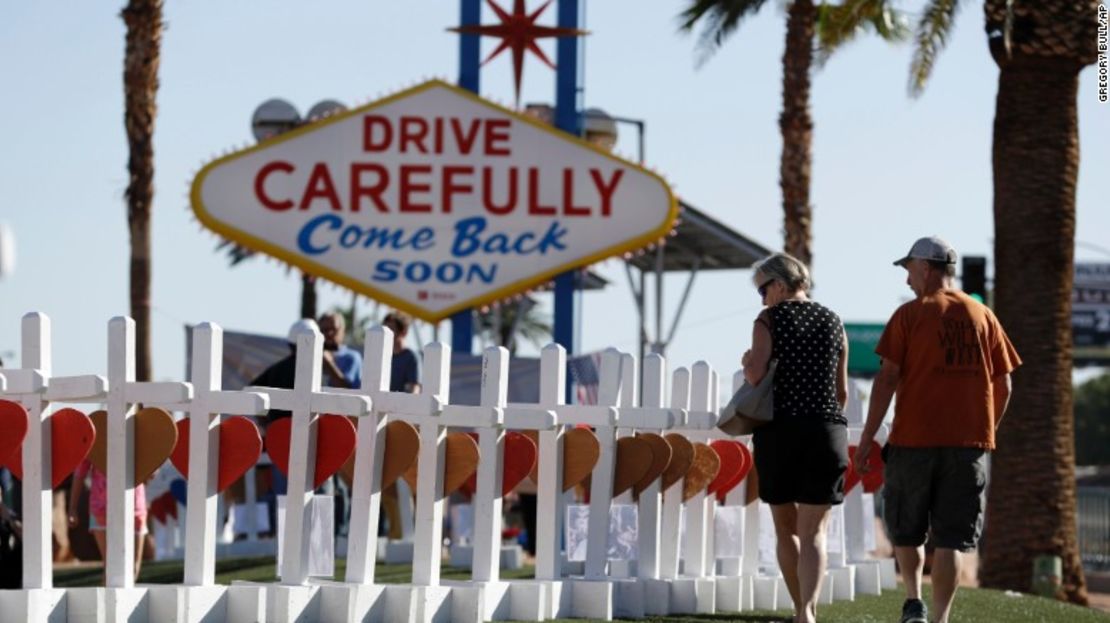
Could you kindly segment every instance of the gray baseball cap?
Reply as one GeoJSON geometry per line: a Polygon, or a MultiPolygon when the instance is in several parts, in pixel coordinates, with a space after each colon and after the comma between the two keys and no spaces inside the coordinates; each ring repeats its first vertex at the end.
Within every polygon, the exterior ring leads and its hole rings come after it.
{"type": "Polygon", "coordinates": [[[953,247],[938,236],[919,238],[913,245],[905,257],[897,260],[892,264],[903,267],[910,259],[921,259],[931,261],[942,262],[955,265],[957,261],[957,254],[953,247]]]}

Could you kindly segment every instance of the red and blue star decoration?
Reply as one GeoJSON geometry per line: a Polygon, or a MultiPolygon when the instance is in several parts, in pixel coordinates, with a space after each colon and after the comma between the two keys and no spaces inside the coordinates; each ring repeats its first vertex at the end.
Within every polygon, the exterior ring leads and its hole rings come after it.
{"type": "Polygon", "coordinates": [[[483,66],[506,50],[510,50],[512,55],[516,104],[519,105],[525,51],[530,52],[551,68],[555,70],[555,65],[538,45],[537,40],[545,38],[577,37],[588,33],[584,30],[541,25],[536,23],[538,19],[553,1],[548,0],[532,13],[528,13],[525,6],[525,0],[514,0],[512,13],[507,12],[492,0],[485,0],[501,22],[499,24],[459,26],[448,30],[456,33],[495,37],[502,40],[482,63],[483,66]]]}

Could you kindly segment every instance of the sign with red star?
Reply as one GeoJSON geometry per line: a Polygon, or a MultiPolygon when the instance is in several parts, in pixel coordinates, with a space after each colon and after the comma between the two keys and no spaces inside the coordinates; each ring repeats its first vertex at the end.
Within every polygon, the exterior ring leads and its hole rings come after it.
{"type": "Polygon", "coordinates": [[[535,22],[553,1],[548,0],[532,13],[526,11],[525,0],[514,0],[512,13],[507,12],[492,0],[485,0],[491,9],[497,14],[500,24],[462,26],[448,29],[453,32],[496,37],[502,41],[482,63],[484,65],[506,50],[511,50],[513,66],[516,104],[519,106],[524,57],[527,50],[551,68],[555,70],[555,65],[537,44],[538,39],[580,36],[588,33],[582,29],[556,27],[540,25],[535,22]]]}

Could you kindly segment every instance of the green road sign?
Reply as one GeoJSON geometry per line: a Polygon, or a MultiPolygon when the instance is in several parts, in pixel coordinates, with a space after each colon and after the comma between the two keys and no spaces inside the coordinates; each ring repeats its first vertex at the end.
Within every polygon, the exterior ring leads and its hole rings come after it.
{"type": "Polygon", "coordinates": [[[848,372],[850,376],[861,377],[870,377],[875,375],[880,367],[880,359],[875,350],[886,324],[881,323],[845,323],[844,327],[848,337],[849,347],[848,372]]]}

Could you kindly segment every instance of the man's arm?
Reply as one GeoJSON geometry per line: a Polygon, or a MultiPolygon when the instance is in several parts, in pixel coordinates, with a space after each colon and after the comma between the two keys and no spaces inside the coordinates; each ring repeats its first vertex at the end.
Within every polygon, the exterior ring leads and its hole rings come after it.
{"type": "Polygon", "coordinates": [[[860,474],[869,471],[868,457],[871,450],[871,445],[889,407],[891,401],[896,391],[900,375],[900,366],[882,358],[880,370],[873,383],[869,402],[868,415],[854,459],[855,467],[860,474]]]}
{"type": "Polygon", "coordinates": [[[323,351],[322,362],[323,373],[327,375],[329,380],[328,384],[334,387],[345,388],[350,388],[352,385],[338,366],[336,362],[332,351],[323,351]]]}
{"type": "Polygon", "coordinates": [[[992,393],[994,412],[995,429],[997,430],[1006,412],[1012,391],[1012,379],[1009,373],[997,376],[992,379],[992,393]]]}
{"type": "Polygon", "coordinates": [[[869,401],[868,416],[861,436],[869,441],[873,439],[889,408],[892,399],[896,391],[900,375],[900,366],[883,358],[879,372],[873,383],[869,401]]]}

